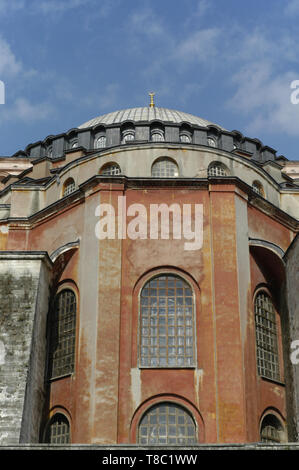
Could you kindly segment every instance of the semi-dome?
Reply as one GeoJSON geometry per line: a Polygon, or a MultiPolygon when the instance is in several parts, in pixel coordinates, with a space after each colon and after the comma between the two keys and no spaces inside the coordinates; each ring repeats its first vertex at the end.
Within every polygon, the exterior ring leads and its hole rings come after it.
{"type": "Polygon", "coordinates": [[[78,126],[81,129],[95,126],[101,124],[109,125],[114,124],[118,124],[127,121],[131,121],[135,122],[161,120],[159,121],[174,123],[178,124],[184,122],[190,123],[192,125],[196,125],[204,127],[215,125],[221,129],[224,128],[202,118],[184,112],[161,107],[153,107],[139,107],[120,110],[101,115],[90,120],[78,126]]]}

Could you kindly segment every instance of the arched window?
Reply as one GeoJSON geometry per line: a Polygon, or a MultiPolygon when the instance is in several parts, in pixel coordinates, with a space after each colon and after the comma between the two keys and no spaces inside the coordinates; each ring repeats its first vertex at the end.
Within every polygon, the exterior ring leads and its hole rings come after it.
{"type": "Polygon", "coordinates": [[[254,181],[252,185],[252,187],[253,191],[263,197],[264,197],[264,192],[262,184],[258,181],[254,181]]]}
{"type": "Polygon", "coordinates": [[[53,311],[51,313],[50,349],[49,354],[49,374],[50,378],[54,378],[74,372],[75,358],[76,317],[76,298],[74,292],[68,289],[65,289],[58,294],[55,299],[53,311]]]}
{"type": "Polygon", "coordinates": [[[165,402],[153,406],[144,414],[140,421],[138,437],[139,444],[151,445],[158,444],[165,444],[188,445],[197,443],[196,430],[195,422],[189,413],[182,407],[176,404],[165,402]]]}
{"type": "Polygon", "coordinates": [[[106,136],[102,135],[103,136],[99,136],[96,140],[96,148],[102,148],[106,147],[106,136]]]}
{"type": "Polygon", "coordinates": [[[168,177],[177,177],[179,176],[179,172],[177,164],[172,159],[168,158],[162,158],[158,160],[152,165],[152,169],[151,173],[152,177],[161,177],[159,178],[168,177]]]}
{"type": "Polygon", "coordinates": [[[52,158],[53,154],[53,148],[54,147],[50,146],[47,148],[47,152],[46,152],[48,157],[51,158],[52,158]]]}
{"type": "Polygon", "coordinates": [[[208,137],[207,142],[208,140],[208,145],[211,147],[216,147],[216,142],[215,138],[211,137],[208,137]]]}
{"type": "Polygon", "coordinates": [[[45,443],[56,444],[70,444],[70,428],[68,420],[63,414],[57,413],[51,419],[47,426],[45,438],[45,443]]]}
{"type": "Polygon", "coordinates": [[[75,191],[76,187],[75,186],[75,180],[74,182],[73,178],[68,178],[64,184],[63,189],[63,197],[64,197],[70,194],[75,191]]]}
{"type": "Polygon", "coordinates": [[[185,143],[191,143],[191,137],[190,135],[185,133],[181,133],[180,136],[180,142],[185,143]]]}
{"type": "Polygon", "coordinates": [[[208,170],[208,176],[212,177],[215,176],[227,176],[228,174],[228,172],[225,166],[225,165],[220,162],[213,162],[209,165],[208,170]]]}
{"type": "Polygon", "coordinates": [[[151,139],[153,142],[157,142],[164,141],[164,132],[162,130],[158,129],[153,129],[151,132],[151,139]]]}
{"type": "Polygon", "coordinates": [[[181,278],[175,275],[169,274],[165,274],[153,278],[145,284],[141,292],[140,301],[140,328],[139,361],[141,367],[190,367],[195,366],[195,343],[194,320],[194,308],[193,293],[189,284],[181,278]]]}
{"type": "Polygon", "coordinates": [[[275,415],[271,414],[267,414],[264,418],[262,422],[260,433],[260,438],[262,442],[275,443],[279,443],[284,441],[284,435],[285,433],[284,428],[279,419],[275,415]]]}
{"type": "Polygon", "coordinates": [[[124,131],[122,135],[122,142],[125,143],[130,142],[128,141],[133,141],[135,138],[135,134],[134,130],[126,130],[128,131],[124,131]]]}
{"type": "Polygon", "coordinates": [[[77,148],[79,144],[78,145],[78,140],[76,139],[72,140],[70,142],[70,148],[72,149],[77,148]]]}
{"type": "Polygon", "coordinates": [[[101,176],[102,175],[113,176],[121,174],[121,170],[118,164],[114,163],[111,163],[104,165],[100,171],[101,176]]]}
{"type": "Polygon", "coordinates": [[[276,313],[271,298],[265,291],[261,291],[256,295],[254,304],[255,320],[256,342],[257,366],[258,374],[265,377],[276,380],[280,380],[278,344],[277,336],[276,313]]]}

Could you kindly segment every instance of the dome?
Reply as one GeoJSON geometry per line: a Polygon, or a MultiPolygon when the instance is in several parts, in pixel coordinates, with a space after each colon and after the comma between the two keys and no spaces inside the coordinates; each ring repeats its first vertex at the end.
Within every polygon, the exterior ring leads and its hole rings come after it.
{"type": "Polygon", "coordinates": [[[215,125],[224,130],[222,127],[209,121],[185,112],[159,107],[138,107],[136,108],[132,108],[111,112],[94,118],[78,126],[79,129],[91,127],[101,124],[109,125],[114,124],[119,124],[126,121],[131,121],[135,122],[160,120],[161,121],[179,124],[185,122],[195,125],[206,127],[211,125],[215,125]]]}

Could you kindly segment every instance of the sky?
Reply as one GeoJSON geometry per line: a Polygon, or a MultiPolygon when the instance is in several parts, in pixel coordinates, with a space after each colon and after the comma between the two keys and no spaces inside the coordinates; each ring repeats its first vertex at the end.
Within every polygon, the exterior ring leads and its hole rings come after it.
{"type": "Polygon", "coordinates": [[[155,91],[155,105],[179,110],[196,115],[220,125],[230,131],[237,130],[249,137],[256,138],[291,160],[299,160],[299,88],[294,81],[299,80],[299,0],[47,0],[0,0],[0,79],[5,85],[5,103],[0,105],[0,156],[11,156],[31,143],[44,139],[49,135],[65,132],[96,116],[121,109],[149,105],[149,91],[155,91]],[[298,88],[297,100],[291,98],[297,90],[290,87],[293,81],[298,88]]]}

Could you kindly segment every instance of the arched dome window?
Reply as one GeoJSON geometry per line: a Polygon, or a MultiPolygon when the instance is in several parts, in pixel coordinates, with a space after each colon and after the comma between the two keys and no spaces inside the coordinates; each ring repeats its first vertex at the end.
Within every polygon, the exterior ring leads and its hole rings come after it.
{"type": "Polygon", "coordinates": [[[70,148],[73,149],[78,147],[78,140],[73,140],[71,143],[70,148]]]}
{"type": "Polygon", "coordinates": [[[49,158],[52,158],[53,154],[53,149],[52,145],[51,145],[47,147],[47,149],[46,153],[49,158]]]}
{"type": "Polygon", "coordinates": [[[213,137],[208,137],[207,142],[208,140],[208,145],[211,147],[216,147],[216,139],[213,137]]]}
{"type": "Polygon", "coordinates": [[[133,130],[127,130],[122,133],[122,142],[125,143],[135,140],[135,131],[133,130]]]}
{"type": "Polygon", "coordinates": [[[104,135],[100,136],[96,139],[95,145],[96,144],[95,146],[98,150],[98,148],[102,148],[106,147],[106,136],[104,135]]]}
{"type": "Polygon", "coordinates": [[[208,170],[208,176],[211,177],[226,176],[228,175],[228,171],[226,166],[220,162],[213,162],[209,165],[208,170]]]}
{"type": "Polygon", "coordinates": [[[263,186],[259,181],[255,180],[252,185],[252,187],[253,191],[263,197],[264,197],[264,191],[263,186]]]}
{"type": "Polygon", "coordinates": [[[155,277],[149,280],[144,286],[141,292],[140,299],[140,353],[139,358],[141,367],[194,367],[195,363],[195,340],[194,317],[194,306],[193,293],[190,285],[183,279],[177,275],[169,274],[163,274],[155,277]]]}
{"type": "Polygon", "coordinates": [[[65,415],[61,413],[56,413],[52,418],[48,424],[46,429],[45,440],[44,438],[45,443],[54,444],[70,444],[70,427],[69,422],[65,415]]]}
{"type": "Polygon", "coordinates": [[[103,166],[100,171],[100,175],[114,176],[117,175],[121,174],[121,170],[118,164],[116,163],[108,163],[103,166]]]}
{"type": "Polygon", "coordinates": [[[171,402],[163,402],[151,407],[142,417],[139,424],[138,437],[139,444],[150,445],[161,444],[188,445],[197,444],[196,428],[194,420],[189,412],[183,407],[171,402]]]}
{"type": "Polygon", "coordinates": [[[179,171],[178,166],[175,161],[167,157],[163,158],[161,158],[153,163],[151,173],[152,177],[161,177],[159,178],[168,177],[178,177],[179,175],[179,171]]]}
{"type": "Polygon", "coordinates": [[[189,134],[185,133],[181,133],[180,136],[180,142],[185,143],[191,143],[191,136],[189,134]]]}
{"type": "Polygon", "coordinates": [[[271,414],[267,414],[262,421],[260,433],[260,438],[262,442],[273,443],[279,443],[284,442],[285,432],[283,425],[280,421],[275,415],[271,414]]]}
{"type": "Polygon", "coordinates": [[[74,179],[72,178],[68,178],[64,184],[63,189],[63,197],[64,197],[70,194],[75,191],[76,188],[74,179]]]}
{"type": "Polygon", "coordinates": [[[160,142],[165,140],[164,135],[164,134],[163,130],[159,129],[153,129],[151,132],[151,140],[154,142],[160,142]]]}

